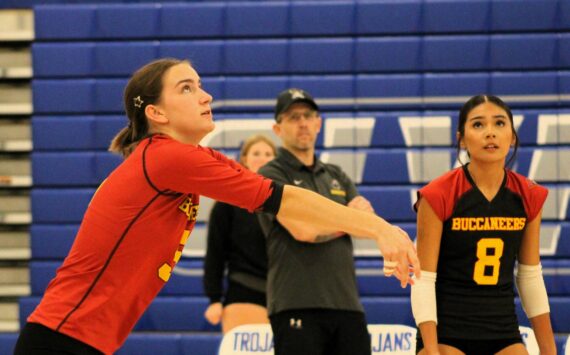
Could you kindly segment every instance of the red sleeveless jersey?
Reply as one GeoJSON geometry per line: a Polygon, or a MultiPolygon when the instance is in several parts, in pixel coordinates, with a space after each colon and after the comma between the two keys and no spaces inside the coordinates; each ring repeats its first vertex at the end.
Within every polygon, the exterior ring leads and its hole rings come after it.
{"type": "Polygon", "coordinates": [[[466,166],[453,170],[436,179],[418,191],[420,198],[425,198],[443,224],[443,228],[438,262],[436,288],[438,323],[438,333],[439,337],[474,339],[491,339],[515,337],[519,336],[518,321],[515,313],[513,272],[526,225],[538,215],[546,199],[548,190],[525,177],[506,169],[505,176],[501,186],[495,197],[489,202],[473,181],[466,166]]]}

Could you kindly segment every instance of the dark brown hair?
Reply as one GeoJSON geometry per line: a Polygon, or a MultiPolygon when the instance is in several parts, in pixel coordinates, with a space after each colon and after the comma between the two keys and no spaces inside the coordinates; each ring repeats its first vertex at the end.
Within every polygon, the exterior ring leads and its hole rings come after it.
{"type": "Polygon", "coordinates": [[[460,159],[460,143],[464,136],[467,117],[471,110],[484,103],[489,102],[497,106],[505,111],[511,124],[512,132],[515,138],[514,150],[511,156],[506,163],[506,166],[510,166],[516,157],[519,145],[519,139],[514,126],[513,115],[509,106],[498,97],[491,95],[478,95],[470,98],[462,107],[459,114],[459,119],[457,132],[459,133],[459,137],[457,141],[457,158],[462,165],[464,164],[460,159]]]}
{"type": "Polygon", "coordinates": [[[146,105],[159,103],[163,87],[163,77],[167,70],[176,65],[183,63],[187,63],[191,65],[190,61],[171,58],[164,58],[149,63],[137,70],[133,75],[126,86],[124,92],[124,105],[127,117],[129,121],[128,125],[119,132],[113,139],[110,145],[109,150],[120,154],[126,157],[135,149],[138,142],[149,135],[149,125],[145,113],[146,105]]]}

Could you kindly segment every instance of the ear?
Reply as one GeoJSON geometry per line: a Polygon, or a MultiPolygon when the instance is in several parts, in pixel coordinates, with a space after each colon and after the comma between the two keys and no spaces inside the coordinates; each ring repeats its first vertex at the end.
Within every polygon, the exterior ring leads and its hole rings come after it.
{"type": "Polygon", "coordinates": [[[512,142],[511,143],[511,147],[514,147],[516,145],[517,141],[517,137],[513,134],[512,142]]]}
{"type": "Polygon", "coordinates": [[[317,129],[317,133],[320,133],[322,126],[322,118],[319,113],[317,119],[318,125],[317,129]]]}
{"type": "Polygon", "coordinates": [[[158,124],[164,124],[168,123],[168,120],[162,111],[157,105],[150,104],[145,107],[145,114],[148,119],[152,122],[158,124]]]}
{"type": "Polygon", "coordinates": [[[280,137],[281,129],[281,127],[279,123],[274,123],[273,127],[272,128],[274,133],[279,137],[280,137]]]}
{"type": "Polygon", "coordinates": [[[465,145],[463,139],[462,141],[460,132],[456,132],[456,141],[459,142],[459,146],[460,148],[465,149],[465,145]]]}

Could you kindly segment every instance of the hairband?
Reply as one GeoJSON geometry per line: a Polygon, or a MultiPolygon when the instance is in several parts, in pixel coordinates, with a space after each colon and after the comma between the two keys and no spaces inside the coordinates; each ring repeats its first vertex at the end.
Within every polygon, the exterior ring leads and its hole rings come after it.
{"type": "Polygon", "coordinates": [[[134,106],[138,108],[141,108],[143,103],[145,102],[141,99],[140,95],[138,96],[133,99],[134,103],[134,106]]]}

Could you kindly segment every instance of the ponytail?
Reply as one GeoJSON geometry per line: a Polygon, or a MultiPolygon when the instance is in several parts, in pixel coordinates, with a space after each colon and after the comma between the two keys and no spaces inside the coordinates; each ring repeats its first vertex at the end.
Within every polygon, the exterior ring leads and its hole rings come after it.
{"type": "Polygon", "coordinates": [[[133,134],[131,126],[127,126],[120,131],[113,139],[110,145],[109,150],[110,151],[121,155],[125,158],[129,156],[132,152],[136,146],[138,142],[133,141],[133,134]]]}
{"type": "Polygon", "coordinates": [[[145,117],[141,119],[130,122],[128,126],[123,128],[113,139],[109,147],[109,151],[120,154],[125,158],[129,156],[136,147],[139,142],[150,135],[148,122],[145,117]]]}

